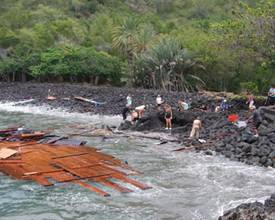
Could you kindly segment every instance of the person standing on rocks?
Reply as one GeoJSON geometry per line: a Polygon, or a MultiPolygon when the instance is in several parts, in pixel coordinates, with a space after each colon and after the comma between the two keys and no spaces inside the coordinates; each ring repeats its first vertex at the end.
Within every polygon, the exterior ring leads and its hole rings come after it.
{"type": "Polygon", "coordinates": [[[164,116],[166,124],[166,125],[165,129],[168,130],[168,129],[171,130],[172,128],[172,118],[173,114],[172,111],[172,107],[170,105],[166,104],[164,107],[164,116]]]}
{"type": "Polygon", "coordinates": [[[163,103],[162,97],[158,94],[156,99],[156,103],[159,108],[163,103]]]}
{"type": "Polygon", "coordinates": [[[194,139],[194,137],[197,139],[199,139],[200,134],[200,130],[202,127],[202,123],[200,117],[197,117],[193,122],[192,131],[191,129],[190,137],[188,138],[193,139],[194,139]]]}
{"type": "Polygon", "coordinates": [[[249,112],[253,112],[256,108],[255,103],[254,105],[255,101],[254,103],[254,98],[253,93],[252,95],[249,91],[247,94],[247,100],[246,104],[248,104],[248,106],[249,112]]]}
{"type": "Polygon", "coordinates": [[[132,106],[132,98],[131,94],[127,94],[129,95],[126,97],[127,104],[126,102],[126,107],[131,108],[132,106]]]}
{"type": "Polygon", "coordinates": [[[122,112],[123,120],[126,120],[127,116],[127,113],[130,112],[130,111],[132,107],[132,98],[131,94],[127,94],[129,95],[126,97],[126,105],[122,112]]]}
{"type": "Polygon", "coordinates": [[[259,109],[255,109],[252,116],[247,120],[250,121],[252,120],[253,122],[253,128],[255,133],[255,137],[258,137],[259,135],[259,130],[258,130],[263,120],[261,108],[257,108],[259,109]]]}
{"type": "Polygon", "coordinates": [[[221,111],[225,111],[228,110],[229,106],[226,99],[224,98],[221,103],[220,108],[221,111]]]}
{"type": "Polygon", "coordinates": [[[156,103],[158,111],[162,110],[161,109],[161,106],[164,102],[161,96],[158,94],[156,99],[156,103]]]}
{"type": "Polygon", "coordinates": [[[275,84],[272,84],[270,89],[268,93],[268,98],[270,106],[271,105],[275,105],[275,84]]]}

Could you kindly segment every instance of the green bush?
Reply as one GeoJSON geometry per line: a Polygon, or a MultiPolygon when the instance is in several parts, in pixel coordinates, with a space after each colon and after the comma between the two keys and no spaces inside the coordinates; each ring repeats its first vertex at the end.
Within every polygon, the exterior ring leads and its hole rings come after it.
{"type": "Polygon", "coordinates": [[[123,63],[119,59],[108,54],[104,52],[97,52],[92,48],[76,47],[78,48],[70,47],[66,47],[64,48],[52,48],[40,54],[40,62],[36,65],[31,67],[31,74],[36,78],[41,78],[47,80],[52,80],[57,78],[63,81],[90,81],[97,80],[96,85],[98,81],[109,82],[115,84],[119,84],[120,80],[122,76],[122,69],[123,63]]]}

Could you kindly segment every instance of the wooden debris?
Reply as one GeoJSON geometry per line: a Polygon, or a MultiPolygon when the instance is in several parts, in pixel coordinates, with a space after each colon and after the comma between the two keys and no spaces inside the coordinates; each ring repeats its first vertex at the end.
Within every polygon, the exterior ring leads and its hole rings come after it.
{"type": "Polygon", "coordinates": [[[0,149],[0,159],[4,159],[8,158],[17,153],[17,152],[18,151],[7,148],[4,148],[0,149]]]}
{"type": "Polygon", "coordinates": [[[94,148],[82,146],[78,147],[68,146],[57,146],[50,144],[42,144],[34,141],[30,142],[25,142],[21,141],[15,142],[2,141],[0,144],[0,158],[10,158],[1,160],[0,161],[0,171],[15,178],[25,180],[32,180],[44,186],[52,186],[56,183],[72,182],[88,189],[102,196],[110,196],[110,194],[100,189],[100,185],[106,186],[124,193],[132,192],[132,190],[120,185],[117,181],[118,181],[130,184],[143,190],[150,188],[150,187],[126,176],[132,174],[139,174],[139,173],[123,162],[109,155],[99,152],[94,148]],[[96,187],[92,185],[93,182],[97,183],[96,187]],[[112,181],[116,179],[116,183],[112,181]]]}
{"type": "Polygon", "coordinates": [[[50,101],[56,100],[57,98],[53,96],[47,96],[47,98],[46,99],[50,101]]]}
{"type": "Polygon", "coordinates": [[[99,102],[91,99],[83,98],[85,97],[75,96],[77,97],[73,97],[77,100],[87,102],[95,105],[96,106],[104,105],[106,103],[104,102],[99,102]]]}

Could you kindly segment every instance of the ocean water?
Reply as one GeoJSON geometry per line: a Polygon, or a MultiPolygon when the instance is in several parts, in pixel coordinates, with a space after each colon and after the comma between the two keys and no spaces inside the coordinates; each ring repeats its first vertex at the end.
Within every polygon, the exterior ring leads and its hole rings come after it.
{"type": "MultiPolygon", "coordinates": [[[[0,173],[0,220],[73,220],[77,219],[84,220],[122,220],[127,219],[139,220],[156,219],[171,220],[175,219],[192,220],[215,220],[226,210],[245,202],[262,201],[275,192],[275,170],[247,165],[229,160],[220,156],[207,156],[200,153],[172,152],[181,145],[171,144],[159,145],[158,141],[154,141],[146,139],[124,138],[119,137],[107,139],[91,137],[75,137],[75,138],[87,140],[89,146],[94,146],[128,163],[143,174],[132,178],[149,185],[153,188],[143,191],[131,186],[125,185],[135,191],[133,193],[123,194],[108,188],[102,188],[111,194],[111,197],[103,198],[86,189],[74,184],[58,184],[52,187],[43,187],[33,182],[16,180],[0,173]]],[[[0,128],[22,124],[30,128],[45,130],[49,129],[58,134],[67,134],[75,132],[75,125],[87,126],[95,124],[117,125],[121,120],[120,116],[111,117],[72,113],[65,112],[60,109],[54,110],[46,106],[41,107],[29,106],[19,106],[15,103],[1,103],[0,108],[0,128]]]]}

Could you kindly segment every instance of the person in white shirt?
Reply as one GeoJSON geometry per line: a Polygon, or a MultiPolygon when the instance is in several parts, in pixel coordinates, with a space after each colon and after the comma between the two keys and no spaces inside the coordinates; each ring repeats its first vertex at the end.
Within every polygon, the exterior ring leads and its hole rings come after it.
{"type": "Polygon", "coordinates": [[[162,105],[163,103],[163,102],[162,98],[159,94],[156,99],[156,103],[158,107],[162,105]]]}
{"type": "Polygon", "coordinates": [[[126,97],[127,104],[126,102],[126,107],[130,108],[132,105],[132,98],[131,94],[127,94],[129,95],[126,97]]]}
{"type": "Polygon", "coordinates": [[[127,94],[129,95],[126,97],[126,105],[123,109],[122,112],[123,120],[126,120],[128,112],[130,112],[130,111],[132,107],[132,98],[131,94],[127,94]]]}

